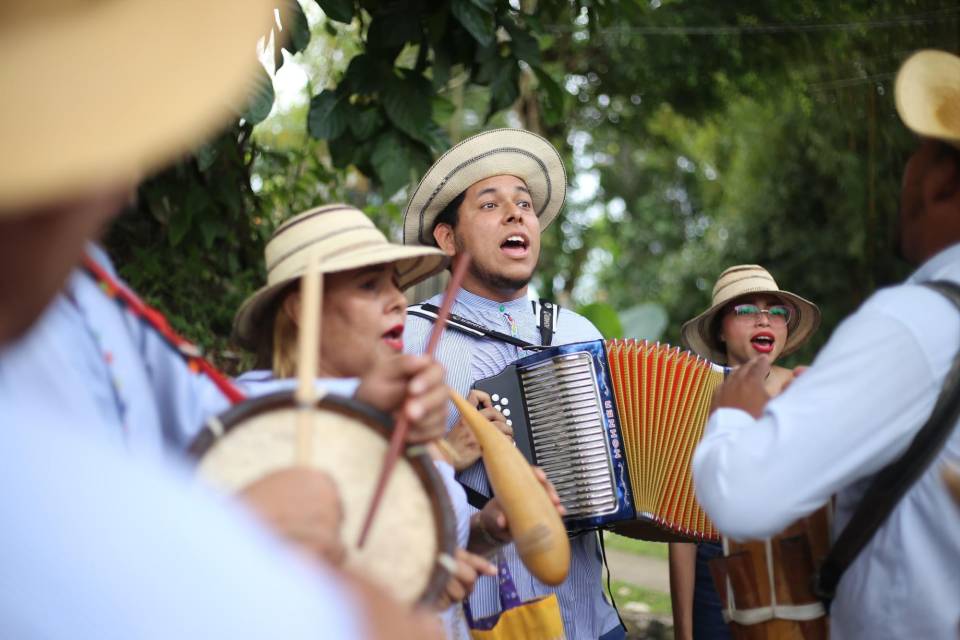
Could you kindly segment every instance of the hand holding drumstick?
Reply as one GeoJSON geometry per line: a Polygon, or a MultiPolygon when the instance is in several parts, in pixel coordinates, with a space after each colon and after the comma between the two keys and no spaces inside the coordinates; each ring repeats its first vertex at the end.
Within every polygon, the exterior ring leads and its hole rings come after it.
{"type": "Polygon", "coordinates": [[[355,398],[386,413],[394,414],[398,420],[401,414],[409,422],[409,429],[404,440],[406,444],[418,444],[442,438],[445,432],[448,408],[443,367],[427,356],[417,356],[405,354],[399,354],[380,360],[361,380],[355,398]]]}

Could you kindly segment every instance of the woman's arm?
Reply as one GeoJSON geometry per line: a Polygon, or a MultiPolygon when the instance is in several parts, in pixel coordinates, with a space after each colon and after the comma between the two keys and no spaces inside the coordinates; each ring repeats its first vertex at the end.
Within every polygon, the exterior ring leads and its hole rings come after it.
{"type": "Polygon", "coordinates": [[[692,640],[693,636],[692,631],[694,595],[694,589],[696,573],[696,557],[697,549],[695,543],[668,543],[670,585],[674,627],[674,637],[678,640],[692,640]]]}

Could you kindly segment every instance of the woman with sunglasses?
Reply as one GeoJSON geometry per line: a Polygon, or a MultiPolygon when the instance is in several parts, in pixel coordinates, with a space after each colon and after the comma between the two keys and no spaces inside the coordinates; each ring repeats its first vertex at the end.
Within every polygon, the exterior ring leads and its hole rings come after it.
{"type": "MultiPolygon", "coordinates": [[[[683,345],[712,362],[735,368],[760,355],[765,355],[773,362],[793,352],[806,342],[820,324],[820,313],[815,304],[793,293],[780,290],[770,273],[758,265],[737,265],[724,270],[715,284],[710,308],[684,324],[680,332],[683,345]]],[[[679,640],[710,640],[733,637],[722,616],[721,601],[711,576],[708,561],[723,555],[721,543],[671,543],[668,548],[675,637],[679,640]]],[[[765,383],[767,394],[776,395],[794,378],[794,371],[780,366],[773,366],[765,383]]]]}

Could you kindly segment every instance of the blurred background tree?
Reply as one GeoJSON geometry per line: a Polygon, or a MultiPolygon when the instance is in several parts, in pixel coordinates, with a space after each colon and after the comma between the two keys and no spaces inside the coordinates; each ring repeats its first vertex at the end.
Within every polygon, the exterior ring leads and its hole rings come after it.
{"type": "Polygon", "coordinates": [[[495,126],[520,126],[549,137],[565,156],[571,188],[564,217],[547,231],[535,288],[540,294],[586,312],[606,334],[677,340],[680,323],[708,306],[712,281],[726,265],[753,262],[769,267],[782,286],[816,301],[824,312],[824,330],[795,360],[808,360],[835,324],[876,287],[900,278],[908,268],[895,257],[895,222],[902,165],[913,142],[896,117],[891,94],[895,71],[909,52],[924,47],[960,50],[960,9],[954,0],[754,1],[746,5],[695,0],[604,1],[598,0],[291,0],[283,28],[265,46],[266,74],[235,127],[141,188],[138,206],[115,226],[106,241],[124,276],[184,332],[213,351],[222,365],[243,366],[228,343],[232,315],[242,299],[263,281],[261,247],[278,221],[312,206],[340,199],[361,206],[397,241],[405,196],[435,156],[468,135],[495,126]]]}

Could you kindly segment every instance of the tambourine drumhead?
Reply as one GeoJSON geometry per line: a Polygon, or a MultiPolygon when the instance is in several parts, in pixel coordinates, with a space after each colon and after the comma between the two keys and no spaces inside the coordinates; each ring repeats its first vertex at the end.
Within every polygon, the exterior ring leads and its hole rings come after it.
{"type": "MultiPolygon", "coordinates": [[[[453,556],[456,541],[454,518],[445,487],[426,453],[402,456],[396,464],[363,550],[356,546],[365,513],[372,497],[393,425],[387,417],[353,400],[331,395],[319,401],[313,416],[313,441],[312,466],[331,474],[338,487],[344,511],[343,541],[348,551],[347,566],[381,584],[403,602],[432,602],[441,592],[449,575],[437,561],[441,555],[453,556]]],[[[241,404],[210,421],[189,450],[199,460],[198,474],[223,491],[236,492],[268,474],[292,466],[294,461],[298,414],[291,391],[262,397],[241,404]]]]}

